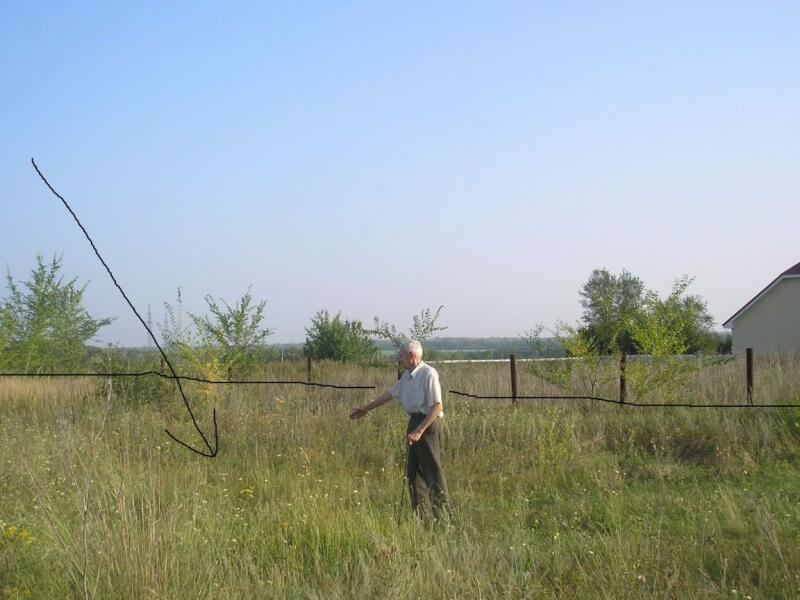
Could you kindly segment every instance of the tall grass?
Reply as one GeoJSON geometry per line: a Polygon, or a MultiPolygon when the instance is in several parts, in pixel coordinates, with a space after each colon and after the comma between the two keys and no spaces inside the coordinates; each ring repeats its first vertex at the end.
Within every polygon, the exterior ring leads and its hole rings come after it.
{"type": "MultiPolygon", "coordinates": [[[[317,389],[298,386],[217,386],[207,399],[195,383],[186,387],[207,432],[211,405],[218,407],[221,454],[215,459],[201,459],[176,446],[162,433],[165,427],[192,441],[194,432],[176,393],[151,385],[116,382],[107,421],[104,381],[0,379],[1,481],[0,597],[201,598],[492,598],[496,597],[665,598],[794,598],[800,594],[800,428],[795,410],[638,409],[570,402],[526,401],[514,408],[506,401],[479,401],[445,396],[443,459],[454,506],[451,527],[414,519],[402,480],[404,417],[396,406],[384,407],[355,423],[347,418],[349,408],[373,396],[371,392],[317,389]]],[[[510,393],[506,364],[440,365],[442,387],[489,395],[510,393]]],[[[685,391],[692,401],[740,402],[744,393],[744,365],[735,362],[698,373],[685,391]]],[[[756,402],[791,402],[800,390],[800,360],[758,362],[756,402]]],[[[354,367],[323,363],[315,368],[314,379],[342,383],[371,383],[384,389],[397,377],[394,368],[354,367]]],[[[304,379],[305,365],[284,363],[265,367],[259,378],[304,379]]],[[[520,389],[523,394],[552,393],[553,389],[522,368],[520,389]]]]}

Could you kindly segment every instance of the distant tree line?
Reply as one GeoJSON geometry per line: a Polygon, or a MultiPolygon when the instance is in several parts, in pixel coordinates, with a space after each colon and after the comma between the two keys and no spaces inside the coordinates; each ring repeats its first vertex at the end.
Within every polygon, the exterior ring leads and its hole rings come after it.
{"type": "MultiPolygon", "coordinates": [[[[267,340],[274,330],[265,325],[266,302],[254,300],[249,288],[234,304],[206,295],[206,315],[185,313],[180,288],[175,303],[164,302],[166,313],[160,332],[167,355],[181,370],[210,378],[223,377],[232,372],[244,377],[260,363],[275,360],[296,360],[311,355],[314,359],[356,362],[389,362],[398,346],[411,338],[422,342],[427,359],[482,359],[505,358],[512,354],[522,357],[554,357],[585,354],[669,354],[730,352],[730,336],[715,333],[704,300],[686,292],[692,279],[679,278],[665,299],[646,289],[640,279],[625,271],[616,276],[605,270],[595,270],[579,291],[583,313],[577,327],[560,324],[547,336],[543,327],[516,338],[448,338],[432,336],[447,329],[439,323],[443,307],[423,309],[413,317],[406,332],[376,316],[372,328],[323,309],[313,315],[303,344],[267,345],[267,340]]],[[[7,274],[7,293],[0,301],[0,369],[7,371],[38,372],[69,371],[108,360],[109,353],[89,344],[113,319],[91,317],[83,304],[87,284],[79,285],[76,279],[65,280],[61,273],[62,261],[60,255],[47,262],[40,255],[28,281],[20,282],[7,274]]],[[[138,364],[157,362],[159,357],[155,349],[117,349],[114,357],[138,364]]]]}

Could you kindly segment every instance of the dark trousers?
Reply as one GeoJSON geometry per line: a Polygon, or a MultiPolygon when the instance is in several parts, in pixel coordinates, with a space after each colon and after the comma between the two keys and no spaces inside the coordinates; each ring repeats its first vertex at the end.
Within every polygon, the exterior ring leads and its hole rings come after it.
{"type": "MultiPolygon", "coordinates": [[[[438,519],[450,514],[450,506],[445,478],[442,470],[440,457],[441,437],[441,425],[438,418],[428,428],[416,444],[407,447],[406,468],[406,476],[410,491],[412,508],[418,514],[422,515],[422,508],[423,504],[429,504],[433,510],[433,515],[438,519]]],[[[425,418],[424,413],[410,416],[406,434],[412,433],[425,418]]]]}

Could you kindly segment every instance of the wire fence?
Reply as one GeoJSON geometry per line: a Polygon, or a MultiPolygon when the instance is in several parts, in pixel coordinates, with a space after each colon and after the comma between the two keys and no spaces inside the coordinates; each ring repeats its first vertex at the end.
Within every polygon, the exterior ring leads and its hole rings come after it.
{"type": "MultiPolygon", "coordinates": [[[[655,360],[652,356],[635,355],[631,356],[623,354],[618,358],[612,357],[603,357],[604,361],[618,360],[617,382],[618,396],[614,399],[595,394],[548,394],[526,395],[519,393],[519,386],[517,362],[551,362],[555,360],[581,360],[574,357],[555,359],[519,359],[513,354],[507,359],[499,359],[468,361],[440,361],[440,364],[456,364],[468,362],[508,363],[510,368],[508,373],[511,395],[495,394],[478,394],[455,389],[448,390],[450,394],[466,398],[485,400],[510,400],[513,405],[522,400],[564,400],[585,401],[642,408],[800,408],[798,403],[758,403],[753,402],[755,385],[754,378],[754,358],[752,348],[747,348],[743,354],[745,359],[744,388],[747,403],[731,402],[692,403],[688,402],[640,402],[628,400],[628,368],[632,361],[647,362],[655,360]]],[[[738,357],[734,355],[715,357],[714,364],[723,364],[735,361],[738,357]]],[[[680,361],[693,360],[700,361],[696,355],[677,355],[669,358],[680,361]]]]}
{"type": "MultiPolygon", "coordinates": [[[[619,358],[618,384],[620,393],[616,399],[596,394],[525,394],[519,393],[518,369],[516,364],[522,362],[537,363],[548,363],[561,360],[575,361],[580,359],[576,357],[521,359],[512,354],[507,359],[449,360],[429,361],[435,365],[461,367],[477,364],[509,364],[510,368],[508,372],[511,394],[480,394],[457,389],[448,389],[449,394],[458,397],[481,400],[509,400],[513,404],[527,400],[557,401],[562,400],[583,401],[641,408],[800,408],[798,403],[753,403],[754,379],[754,359],[751,350],[743,353],[745,360],[745,389],[747,402],[717,402],[701,403],[679,402],[639,402],[628,399],[626,372],[629,362],[652,360],[649,356],[623,356],[619,358]]],[[[235,379],[231,370],[228,371],[228,379],[212,379],[164,372],[164,361],[160,370],[109,372],[0,373],[0,377],[44,378],[57,377],[65,378],[74,377],[119,378],[156,377],[164,379],[216,385],[297,385],[324,389],[347,390],[375,390],[378,386],[365,384],[347,385],[312,380],[316,364],[311,357],[307,357],[306,364],[307,371],[306,380],[296,379],[235,379]]],[[[715,357],[714,365],[734,362],[738,357],[734,355],[715,357]]],[[[694,355],[670,357],[681,360],[698,359],[694,355]]],[[[607,364],[615,358],[608,357],[603,359],[607,364]]]]}
{"type": "Polygon", "coordinates": [[[174,375],[153,370],[148,371],[132,372],[79,373],[0,373],[0,377],[96,377],[100,378],[123,377],[139,377],[156,376],[164,379],[173,380],[189,381],[199,383],[225,385],[301,385],[313,387],[339,389],[376,389],[371,385],[345,385],[297,380],[220,380],[180,375],[174,375]]]}

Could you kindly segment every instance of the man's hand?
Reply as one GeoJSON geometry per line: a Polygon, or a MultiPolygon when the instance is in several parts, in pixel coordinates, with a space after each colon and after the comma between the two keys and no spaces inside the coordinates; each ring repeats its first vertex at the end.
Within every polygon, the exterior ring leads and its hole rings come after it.
{"type": "Polygon", "coordinates": [[[352,419],[359,419],[366,415],[369,411],[382,405],[389,401],[392,397],[390,391],[388,390],[376,399],[364,405],[356,407],[351,410],[350,417],[352,419]]]}
{"type": "Polygon", "coordinates": [[[409,446],[419,441],[422,436],[424,432],[419,430],[415,430],[406,436],[406,444],[409,446]]]}
{"type": "Polygon", "coordinates": [[[351,419],[357,419],[361,418],[367,414],[368,410],[362,406],[360,406],[352,409],[350,416],[351,419]]]}

